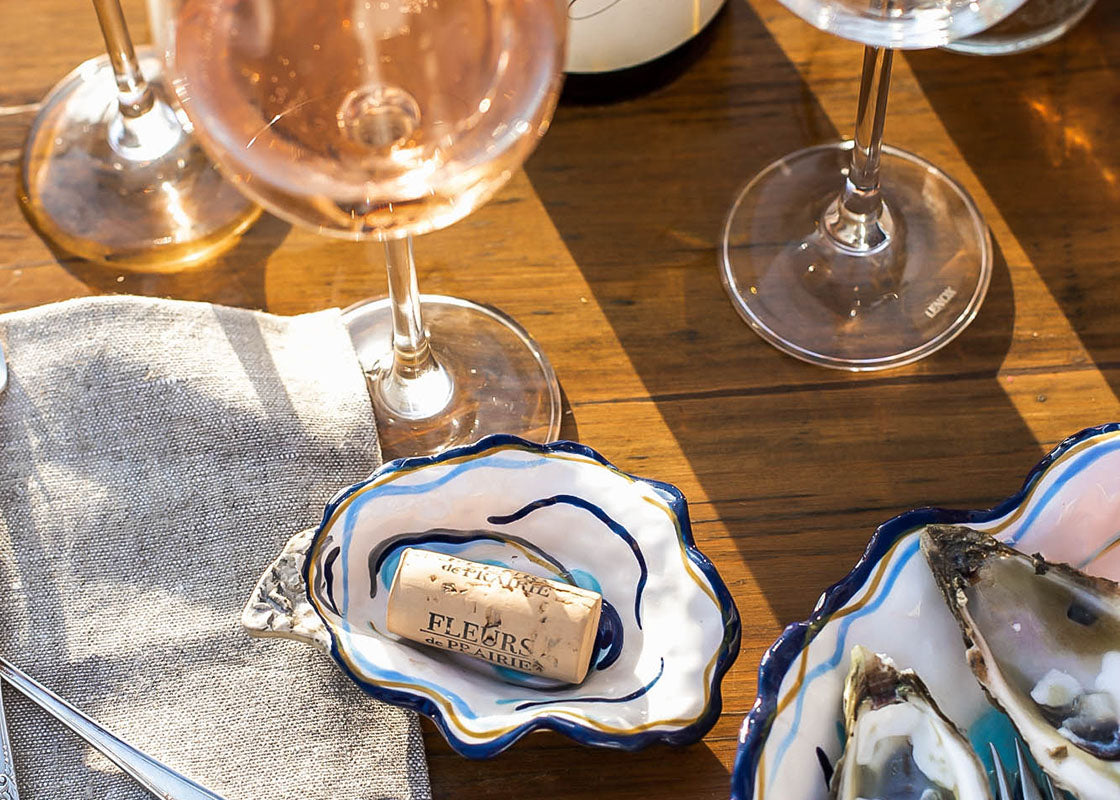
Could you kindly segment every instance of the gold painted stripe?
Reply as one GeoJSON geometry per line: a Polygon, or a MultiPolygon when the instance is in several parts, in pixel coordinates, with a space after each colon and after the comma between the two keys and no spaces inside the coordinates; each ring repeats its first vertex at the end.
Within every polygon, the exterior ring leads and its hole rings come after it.
{"type": "MultiPolygon", "coordinates": [[[[660,727],[686,727],[699,719],[707,708],[708,687],[711,672],[718,660],[718,652],[705,669],[705,704],[700,713],[694,717],[652,721],[641,725],[620,727],[607,725],[587,718],[575,710],[561,707],[540,707],[540,713],[534,712],[528,719],[533,719],[543,716],[562,715],[602,732],[613,734],[633,734],[660,727]]],[[[445,716],[459,731],[472,738],[484,741],[510,732],[524,725],[527,720],[506,727],[475,730],[467,726],[457,713],[452,704],[443,697],[426,687],[407,682],[378,680],[375,685],[405,690],[413,694],[420,694],[431,700],[443,710],[445,716]]],[[[356,674],[363,674],[363,670],[355,664],[351,656],[340,647],[339,655],[356,674]]]]}
{"type": "Polygon", "coordinates": [[[1001,532],[1022,516],[1030,505],[1035,494],[1046,476],[1059,465],[1090,447],[1098,445],[1103,441],[1114,438],[1119,434],[1115,432],[1101,436],[1092,437],[1072,447],[1052,463],[1038,478],[1034,484],[1028,491],[1023,500],[1014,511],[998,524],[990,528],[984,528],[986,532],[994,533],[1001,532]]]}
{"type": "MultiPolygon", "coordinates": [[[[395,471],[384,476],[364,486],[346,498],[334,511],[324,526],[324,532],[329,531],[345,509],[349,507],[357,498],[372,490],[396,481],[419,470],[435,466],[431,464],[425,464],[395,471]]],[[[505,450],[518,450],[541,455],[538,451],[519,445],[501,444],[475,454],[466,454],[439,462],[439,466],[454,465],[485,456],[496,451],[505,450]]],[[[587,460],[586,458],[576,459],[570,457],[562,460],[587,460]]]]}
{"type": "Polygon", "coordinates": [[[696,573],[694,564],[688,558],[679,519],[663,502],[658,499],[646,496],[642,499],[667,513],[674,525],[678,541],[681,545],[679,552],[686,571],[701,590],[712,602],[718,608],[722,608],[714,592],[706,580],[696,573]]]}
{"type": "MultiPolygon", "coordinates": [[[[543,454],[532,448],[520,445],[504,443],[474,454],[467,454],[440,462],[439,466],[450,465],[457,465],[466,461],[482,458],[495,452],[514,450],[526,452],[554,460],[584,463],[603,468],[632,483],[639,482],[635,478],[611,466],[606,465],[588,456],[556,452],[543,454]]],[[[328,532],[345,509],[359,497],[367,492],[393,482],[416,471],[434,466],[430,463],[405,469],[398,470],[368,484],[347,497],[335,510],[324,526],[324,531],[328,532]]]]}

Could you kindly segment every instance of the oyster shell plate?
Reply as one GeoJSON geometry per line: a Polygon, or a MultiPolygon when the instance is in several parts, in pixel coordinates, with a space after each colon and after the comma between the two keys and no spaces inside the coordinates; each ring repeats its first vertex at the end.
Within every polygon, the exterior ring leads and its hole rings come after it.
{"type": "Polygon", "coordinates": [[[319,528],[295,536],[259,581],[242,614],[242,625],[253,635],[292,638],[330,653],[348,676],[373,697],[427,714],[455,750],[474,759],[495,755],[532,730],[553,729],[583,743],[634,751],[653,742],[689,744],[711,729],[721,710],[720,682],[739,651],[740,621],[731,596],[712,564],[694,545],[684,496],[673,486],[624,474],[588,447],[568,441],[542,445],[498,434],[436,456],[390,461],[365,481],[341,492],[329,503],[319,528]],[[385,631],[386,599],[403,549],[420,547],[572,583],[602,593],[604,609],[589,676],[579,685],[562,684],[401,639],[385,631]]]}
{"type": "Polygon", "coordinates": [[[828,800],[827,773],[841,756],[844,733],[842,696],[852,648],[859,644],[893,659],[900,669],[911,668],[920,675],[941,711],[963,731],[986,769],[993,767],[988,745],[993,743],[1005,763],[1013,763],[1015,731],[1007,717],[990,703],[971,672],[960,628],[949,610],[919,548],[919,533],[928,524],[961,524],[983,531],[1028,554],[1039,553],[1050,562],[1067,563],[1091,575],[1120,580],[1120,422],[1084,430],[1063,442],[1033,469],[1019,492],[990,511],[958,511],[928,508],[914,510],[882,524],[873,536],[863,557],[847,577],[823,593],[810,619],[789,626],[761,660],[757,701],[743,724],[732,779],[732,800],[787,799],[828,800]]]}

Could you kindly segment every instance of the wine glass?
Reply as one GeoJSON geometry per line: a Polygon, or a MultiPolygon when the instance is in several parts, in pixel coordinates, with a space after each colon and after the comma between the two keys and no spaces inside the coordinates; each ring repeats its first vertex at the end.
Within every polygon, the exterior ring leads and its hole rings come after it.
{"type": "Polygon", "coordinates": [[[563,0],[327,0],[315,3],[280,0],[163,0],[166,56],[178,97],[212,156],[246,193],[278,216],[337,238],[383,242],[389,282],[389,298],[359,303],[343,313],[368,379],[385,457],[431,453],[499,431],[545,440],[559,432],[560,390],[549,362],[522,327],[493,308],[461,299],[418,294],[411,236],[453,224],[490,198],[522,163],[546,129],[558,97],[566,20],[563,0]]]}
{"type": "Polygon", "coordinates": [[[158,270],[203,262],[231,247],[259,215],[261,210],[225,181],[193,139],[189,126],[172,107],[160,79],[161,59],[143,50],[138,55],[129,36],[119,0],[93,0],[108,52],[79,66],[51,90],[31,126],[23,155],[19,196],[28,219],[47,240],[63,250],[86,259],[119,266],[158,270]]]}
{"type": "Polygon", "coordinates": [[[971,323],[988,288],[992,266],[992,249],[988,230],[972,199],[955,181],[923,158],[883,144],[884,122],[894,48],[934,48],[985,29],[1015,10],[1024,0],[780,0],[784,5],[817,27],[866,44],[854,140],[798,150],[767,167],[747,184],[732,206],[724,228],[721,258],[723,282],[738,312],[759,335],[784,352],[814,364],[855,371],[882,369],[911,363],[943,347],[971,323]]]}

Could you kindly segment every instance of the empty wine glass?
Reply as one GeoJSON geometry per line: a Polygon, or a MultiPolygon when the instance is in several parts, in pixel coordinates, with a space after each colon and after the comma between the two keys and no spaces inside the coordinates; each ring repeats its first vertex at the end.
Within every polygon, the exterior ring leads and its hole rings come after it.
{"type": "Polygon", "coordinates": [[[739,314],[765,339],[788,354],[816,364],[855,371],[881,369],[913,362],[946,345],[972,321],[986,292],[991,276],[992,250],[987,228],[971,197],[956,182],[921,157],[882,144],[893,48],[931,48],[983,30],[1015,10],[1024,0],[780,0],[788,8],[821,29],[866,44],[854,140],[799,150],[768,166],[744,188],[733,205],[725,224],[721,262],[724,284],[739,314]]]}
{"type": "Polygon", "coordinates": [[[337,238],[382,241],[388,270],[389,298],[351,306],[343,315],[368,376],[384,454],[389,457],[429,453],[494,432],[508,432],[546,441],[559,433],[560,389],[548,361],[520,325],[492,308],[456,298],[419,295],[410,236],[453,224],[491,197],[523,162],[548,124],[557,99],[564,51],[565,14],[563,0],[332,0],[311,3],[280,0],[163,0],[167,59],[179,98],[212,156],[247,194],[281,217],[337,238]]]}
{"type": "Polygon", "coordinates": [[[109,53],[83,63],[50,91],[31,126],[22,160],[20,199],[31,222],[46,239],[67,252],[102,263],[154,270],[202,262],[229,248],[259,215],[261,210],[225,181],[191,136],[190,128],[172,107],[160,81],[161,59],[143,49],[138,56],[127,31],[119,0],[94,0],[94,6],[109,53]]]}

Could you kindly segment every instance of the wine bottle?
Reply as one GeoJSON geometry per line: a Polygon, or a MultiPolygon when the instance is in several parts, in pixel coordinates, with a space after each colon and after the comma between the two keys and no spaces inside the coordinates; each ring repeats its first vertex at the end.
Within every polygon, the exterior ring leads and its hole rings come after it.
{"type": "Polygon", "coordinates": [[[565,70],[567,74],[564,98],[578,102],[590,102],[620,99],[647,91],[670,81],[690,66],[704,50],[714,28],[713,22],[727,0],[695,0],[691,2],[676,0],[568,0],[568,52],[565,70]]]}

